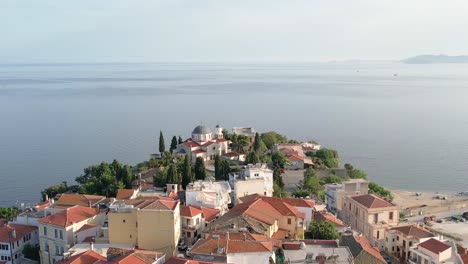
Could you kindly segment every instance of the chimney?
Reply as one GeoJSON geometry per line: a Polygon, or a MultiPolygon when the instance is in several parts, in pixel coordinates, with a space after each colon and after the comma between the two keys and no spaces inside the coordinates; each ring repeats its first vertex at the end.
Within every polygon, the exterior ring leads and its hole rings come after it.
{"type": "Polygon", "coordinates": [[[92,208],[90,207],[92,207],[91,201],[88,201],[88,207],[92,208]]]}
{"type": "Polygon", "coordinates": [[[94,243],[92,242],[90,242],[90,250],[94,251],[94,243]]]}
{"type": "Polygon", "coordinates": [[[243,237],[243,241],[246,241],[246,233],[244,232],[242,233],[243,237]]]}
{"type": "Polygon", "coordinates": [[[229,240],[229,232],[226,232],[226,240],[229,240]]]}

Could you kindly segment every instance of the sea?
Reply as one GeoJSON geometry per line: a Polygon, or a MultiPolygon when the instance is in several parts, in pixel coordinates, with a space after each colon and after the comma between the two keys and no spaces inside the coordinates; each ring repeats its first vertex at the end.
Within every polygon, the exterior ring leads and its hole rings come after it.
{"type": "Polygon", "coordinates": [[[0,64],[0,206],[27,205],[40,201],[40,190],[66,180],[71,185],[87,166],[114,159],[132,165],[149,158],[150,153],[157,152],[159,131],[163,132],[168,146],[173,135],[189,138],[193,128],[201,124],[213,128],[217,125],[230,130],[239,126],[252,126],[259,132],[276,131],[294,140],[316,140],[325,147],[338,150],[343,164],[350,163],[366,172],[369,179],[387,187],[413,191],[450,192],[468,191],[468,64],[406,64],[395,61],[347,61],[319,63],[113,63],[91,64],[0,64]]]}

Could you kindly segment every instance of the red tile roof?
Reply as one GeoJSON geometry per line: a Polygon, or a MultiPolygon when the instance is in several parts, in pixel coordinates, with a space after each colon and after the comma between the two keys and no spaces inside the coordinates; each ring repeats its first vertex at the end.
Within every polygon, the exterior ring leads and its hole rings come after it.
{"type": "Polygon", "coordinates": [[[60,197],[56,203],[56,204],[65,205],[74,205],[89,206],[90,202],[92,206],[93,205],[106,198],[105,196],[92,195],[76,194],[65,194],[65,193],[60,195],[60,197]]]}
{"type": "Polygon", "coordinates": [[[414,237],[418,239],[432,237],[436,236],[435,235],[429,231],[423,228],[416,224],[413,225],[401,226],[391,228],[391,230],[394,230],[400,232],[405,235],[414,237]]]}
{"type": "Polygon", "coordinates": [[[381,263],[386,263],[385,259],[384,259],[377,248],[371,246],[368,241],[364,236],[357,236],[359,235],[355,236],[354,237],[357,243],[359,243],[363,249],[364,250],[369,254],[373,256],[377,259],[381,261],[383,262],[381,263]]]}
{"type": "Polygon", "coordinates": [[[187,141],[180,143],[187,147],[191,149],[191,148],[198,147],[199,145],[199,144],[193,141],[187,141]]]}
{"type": "Polygon", "coordinates": [[[196,150],[192,151],[192,153],[197,154],[201,153],[205,153],[206,151],[199,149],[200,150],[196,150]]]}
{"type": "Polygon", "coordinates": [[[451,248],[451,246],[445,243],[440,241],[433,238],[430,239],[425,241],[419,244],[418,247],[421,247],[426,249],[436,254],[438,254],[446,250],[451,248]]]}
{"type": "Polygon", "coordinates": [[[107,259],[106,258],[95,252],[91,250],[89,250],[70,257],[66,259],[61,260],[57,262],[54,263],[58,264],[93,264],[99,261],[104,261],[107,259]]]}
{"type": "Polygon", "coordinates": [[[190,254],[213,255],[224,255],[232,253],[272,252],[273,248],[273,243],[268,241],[238,240],[234,240],[230,239],[228,240],[219,238],[221,239],[202,239],[196,242],[191,249],[190,254]],[[223,248],[223,252],[218,254],[218,245],[223,248]]]}
{"type": "Polygon", "coordinates": [[[218,262],[213,262],[199,261],[190,259],[186,259],[182,258],[171,257],[170,259],[165,262],[165,264],[211,264],[220,263],[218,262]]]}
{"type": "Polygon", "coordinates": [[[117,192],[116,199],[129,199],[135,194],[136,190],[132,189],[119,189],[117,192]]]}
{"type": "Polygon", "coordinates": [[[43,201],[45,202],[41,202],[34,206],[35,209],[39,211],[41,211],[45,209],[51,205],[53,203],[49,201],[43,201]]]}
{"type": "Polygon", "coordinates": [[[91,208],[77,205],[66,209],[56,214],[50,215],[46,217],[39,219],[38,222],[45,224],[55,225],[56,226],[67,227],[75,223],[81,222],[88,219],[93,217],[99,214],[101,212],[95,208],[91,208]]]}
{"type": "Polygon", "coordinates": [[[289,159],[287,160],[294,161],[302,161],[305,159],[297,155],[293,154],[289,154],[285,156],[289,159]]]}
{"type": "Polygon", "coordinates": [[[180,208],[180,215],[185,217],[189,217],[191,218],[196,216],[200,214],[202,214],[202,210],[199,209],[195,207],[191,206],[187,206],[181,205],[180,208]]]}
{"type": "Polygon", "coordinates": [[[313,216],[314,221],[320,222],[327,221],[331,223],[336,227],[344,227],[346,226],[342,221],[338,219],[333,215],[327,212],[324,212],[316,211],[313,216]]]}
{"type": "Polygon", "coordinates": [[[94,224],[86,224],[81,227],[81,228],[76,231],[76,232],[80,232],[93,228],[98,226],[94,224]]]}
{"type": "Polygon", "coordinates": [[[257,194],[252,194],[239,199],[243,202],[250,202],[256,200],[263,200],[269,203],[284,216],[293,215],[305,219],[305,214],[298,211],[296,207],[305,207],[313,209],[315,205],[312,201],[304,199],[294,198],[286,198],[270,197],[264,196],[257,194]]]}
{"type": "Polygon", "coordinates": [[[365,207],[370,209],[375,208],[380,208],[393,207],[397,206],[373,194],[366,194],[364,195],[352,196],[351,199],[352,199],[365,207]]]}
{"type": "Polygon", "coordinates": [[[209,222],[213,220],[218,216],[219,216],[220,212],[218,209],[209,208],[205,207],[195,207],[202,211],[202,216],[205,220],[205,221],[209,222]]]}
{"type": "Polygon", "coordinates": [[[0,242],[7,243],[9,243],[9,241],[14,242],[18,240],[20,240],[27,234],[38,230],[39,229],[35,226],[24,225],[18,224],[8,224],[10,225],[5,225],[1,227],[0,228],[0,242]],[[17,236],[13,237],[13,230],[15,231],[16,235],[17,236]]]}

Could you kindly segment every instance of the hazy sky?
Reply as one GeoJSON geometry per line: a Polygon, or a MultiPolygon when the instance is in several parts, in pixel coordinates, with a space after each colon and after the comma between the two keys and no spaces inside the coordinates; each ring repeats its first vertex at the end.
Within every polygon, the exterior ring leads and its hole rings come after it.
{"type": "Polygon", "coordinates": [[[47,0],[0,0],[0,63],[21,62],[85,62],[190,61],[321,61],[349,59],[397,59],[420,54],[468,54],[468,2],[464,0],[348,0],[196,0],[81,0],[77,1],[47,0]]]}

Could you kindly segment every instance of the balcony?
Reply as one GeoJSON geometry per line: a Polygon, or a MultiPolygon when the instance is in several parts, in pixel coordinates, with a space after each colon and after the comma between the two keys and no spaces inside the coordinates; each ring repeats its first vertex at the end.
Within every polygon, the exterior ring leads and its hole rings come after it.
{"type": "Polygon", "coordinates": [[[200,228],[200,224],[195,224],[197,225],[182,225],[182,229],[193,231],[198,229],[200,228]]]}

